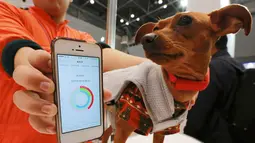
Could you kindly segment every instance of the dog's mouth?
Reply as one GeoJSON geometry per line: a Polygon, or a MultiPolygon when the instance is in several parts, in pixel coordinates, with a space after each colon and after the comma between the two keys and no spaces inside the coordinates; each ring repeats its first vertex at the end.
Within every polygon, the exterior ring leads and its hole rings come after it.
{"type": "Polygon", "coordinates": [[[157,53],[151,53],[150,52],[149,57],[162,58],[166,58],[172,60],[174,60],[184,57],[184,54],[180,52],[178,53],[171,54],[157,53]]]}

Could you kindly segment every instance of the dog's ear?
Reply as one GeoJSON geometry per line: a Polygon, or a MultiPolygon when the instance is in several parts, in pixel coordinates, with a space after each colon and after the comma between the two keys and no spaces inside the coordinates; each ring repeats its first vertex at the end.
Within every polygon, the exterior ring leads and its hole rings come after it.
{"type": "Polygon", "coordinates": [[[240,29],[244,29],[245,33],[245,35],[249,35],[250,32],[252,27],[252,16],[248,9],[244,6],[237,4],[233,4],[214,11],[209,14],[213,30],[215,31],[217,36],[221,36],[232,33],[237,33],[240,29]]]}
{"type": "Polygon", "coordinates": [[[148,23],[147,23],[143,25],[137,30],[135,38],[135,42],[136,44],[140,43],[141,40],[143,36],[147,34],[152,32],[154,27],[155,27],[155,23],[150,22],[148,23]]]}

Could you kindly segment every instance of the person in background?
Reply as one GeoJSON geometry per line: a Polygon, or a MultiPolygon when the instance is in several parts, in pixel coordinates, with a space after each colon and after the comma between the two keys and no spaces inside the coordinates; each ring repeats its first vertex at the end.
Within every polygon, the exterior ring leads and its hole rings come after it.
{"type": "Polygon", "coordinates": [[[225,106],[233,92],[238,84],[238,76],[237,72],[244,72],[244,67],[230,56],[230,55],[227,51],[227,44],[228,40],[227,36],[223,36],[217,41],[215,45],[212,49],[212,57],[210,65],[210,81],[209,86],[205,90],[200,92],[195,105],[193,107],[189,112],[188,116],[188,120],[185,128],[184,133],[206,143],[232,143],[231,135],[228,130],[228,124],[225,117],[223,115],[225,106]]]}
{"type": "MultiPolygon", "coordinates": [[[[68,22],[65,18],[67,9],[72,0],[33,0],[35,6],[25,9],[20,9],[0,0],[0,87],[0,143],[56,143],[55,126],[54,117],[57,111],[56,106],[52,103],[53,99],[54,85],[50,77],[52,71],[51,66],[50,44],[53,39],[57,37],[64,37],[82,40],[89,42],[96,42],[90,34],[76,30],[67,26],[68,22]]],[[[145,59],[125,54],[116,50],[111,49],[107,45],[103,52],[103,70],[106,71],[132,66],[143,62],[145,59]]],[[[110,92],[105,90],[105,100],[111,96],[110,92]]]]}

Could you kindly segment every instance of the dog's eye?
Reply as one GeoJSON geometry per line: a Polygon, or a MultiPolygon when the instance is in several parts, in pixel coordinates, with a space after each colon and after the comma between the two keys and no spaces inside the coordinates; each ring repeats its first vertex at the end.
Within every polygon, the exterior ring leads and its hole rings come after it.
{"type": "Polygon", "coordinates": [[[177,25],[182,26],[186,26],[191,24],[192,22],[192,18],[189,16],[182,16],[179,20],[177,24],[177,25]]]}
{"type": "Polygon", "coordinates": [[[159,27],[156,27],[152,30],[155,31],[159,30],[159,27]]]}

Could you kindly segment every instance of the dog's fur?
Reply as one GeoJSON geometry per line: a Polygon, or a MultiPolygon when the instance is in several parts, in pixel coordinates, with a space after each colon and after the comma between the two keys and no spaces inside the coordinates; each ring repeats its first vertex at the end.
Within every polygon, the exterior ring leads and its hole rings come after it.
{"type": "MultiPolygon", "coordinates": [[[[170,81],[166,73],[172,73],[178,77],[193,80],[203,80],[207,72],[211,56],[211,49],[219,38],[221,36],[231,33],[237,33],[240,29],[244,29],[246,35],[250,34],[252,22],[252,16],[246,7],[236,4],[234,5],[230,5],[207,14],[195,12],[187,12],[179,13],[167,19],[161,20],[156,23],[148,23],[141,26],[136,35],[136,42],[142,42],[145,52],[146,57],[158,64],[161,65],[165,76],[164,77],[166,81],[170,81]]],[[[135,129],[130,126],[123,120],[117,117],[116,118],[116,133],[114,137],[114,143],[125,143],[128,137],[135,129]]],[[[182,91],[174,89],[170,82],[166,82],[175,100],[182,102],[190,101],[192,98],[198,91],[182,91]]],[[[162,143],[165,137],[159,134],[154,134],[154,143],[162,143]]],[[[109,127],[105,132],[103,138],[103,142],[105,142],[111,134],[113,128],[109,127]]]]}

